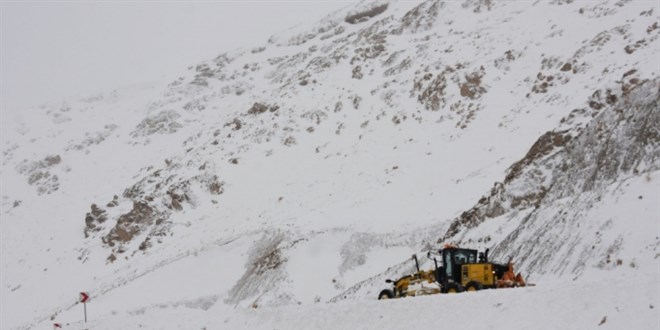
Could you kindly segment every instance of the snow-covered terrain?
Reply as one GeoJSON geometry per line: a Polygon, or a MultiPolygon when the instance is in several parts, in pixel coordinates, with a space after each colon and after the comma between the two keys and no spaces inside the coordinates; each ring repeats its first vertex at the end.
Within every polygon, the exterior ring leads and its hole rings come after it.
{"type": "Polygon", "coordinates": [[[500,329],[504,328],[525,329],[653,329],[657,327],[657,295],[647,289],[657,283],[657,277],[640,278],[638,283],[631,283],[622,279],[607,278],[609,286],[587,281],[569,281],[547,282],[545,287],[498,290],[452,295],[427,296],[382,302],[375,300],[363,300],[359,302],[287,306],[258,309],[230,309],[223,305],[215,306],[207,311],[188,307],[184,304],[177,306],[172,305],[109,315],[85,325],[81,322],[66,326],[71,329],[100,329],[133,328],[156,329],[170,328],[175,329],[379,329],[387,328],[398,329],[437,327],[441,325],[469,329],[500,329]]]}
{"type": "Polygon", "coordinates": [[[660,327],[660,76],[659,5],[653,1],[543,1],[527,2],[467,0],[412,2],[367,2],[333,13],[314,26],[302,26],[274,36],[253,48],[231,51],[183,70],[170,81],[126,87],[59,104],[47,104],[2,120],[1,328],[45,328],[56,322],[71,328],[382,328],[404,328],[448,322],[464,328],[619,328],[652,329],[660,327]],[[492,251],[493,260],[512,261],[537,287],[376,302],[385,280],[413,271],[410,255],[436,249],[446,242],[492,251]],[[82,306],[76,302],[80,291],[90,292],[89,325],[82,324],[82,306]]]}

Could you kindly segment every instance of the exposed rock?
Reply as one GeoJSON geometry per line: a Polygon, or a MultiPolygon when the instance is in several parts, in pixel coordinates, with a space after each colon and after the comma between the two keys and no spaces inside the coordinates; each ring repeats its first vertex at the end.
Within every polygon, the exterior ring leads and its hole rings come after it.
{"type": "MultiPolygon", "coordinates": [[[[282,266],[288,261],[283,255],[282,251],[286,236],[281,233],[277,232],[275,233],[266,233],[258,240],[256,240],[254,245],[250,250],[247,260],[245,273],[236,283],[229,292],[228,296],[225,301],[228,303],[237,303],[248,298],[253,297],[258,294],[263,296],[264,292],[275,290],[277,283],[285,279],[285,274],[282,266]]],[[[253,304],[258,303],[258,299],[253,304]]]]}
{"type": "Polygon", "coordinates": [[[114,124],[108,124],[110,125],[105,125],[103,130],[99,132],[93,133],[85,133],[86,138],[76,144],[73,144],[66,148],[66,150],[83,150],[87,149],[92,146],[100,144],[104,141],[116,130],[118,126],[114,124]]]}
{"type": "Polygon", "coordinates": [[[214,182],[209,185],[209,191],[212,193],[217,195],[222,194],[223,190],[224,191],[222,183],[214,182]]]}
{"type": "Polygon", "coordinates": [[[107,220],[107,212],[99,207],[95,204],[91,204],[91,211],[86,214],[85,220],[86,226],[84,232],[86,238],[90,236],[91,233],[99,231],[100,229],[98,226],[103,223],[107,220]]]}
{"type": "Polygon", "coordinates": [[[225,127],[229,126],[232,127],[232,130],[239,130],[241,129],[243,125],[241,121],[237,118],[235,118],[230,122],[229,122],[224,125],[225,127]]]}
{"type": "Polygon", "coordinates": [[[25,159],[17,168],[18,172],[27,176],[27,180],[28,184],[35,186],[39,195],[45,194],[49,194],[58,190],[59,188],[59,177],[51,172],[55,167],[61,163],[62,159],[59,155],[49,155],[42,160],[29,162],[25,159]]]}
{"type": "Polygon", "coordinates": [[[401,26],[393,31],[393,33],[398,34],[404,31],[411,32],[420,32],[430,30],[436,22],[440,11],[445,5],[444,1],[435,0],[430,1],[426,1],[407,12],[401,19],[401,26]]]}
{"type": "Polygon", "coordinates": [[[147,136],[155,134],[170,134],[174,133],[183,126],[183,125],[176,121],[181,117],[175,110],[161,110],[158,114],[146,117],[136,128],[131,134],[131,136],[136,137],[147,136]]]}
{"type": "MultiPolygon", "coordinates": [[[[635,175],[660,169],[660,114],[657,110],[660,103],[660,79],[645,81],[631,87],[621,98],[609,96],[611,103],[604,103],[602,113],[587,127],[580,131],[579,126],[570,131],[552,131],[542,135],[531,148],[525,157],[511,166],[503,184],[497,182],[488,196],[483,198],[471,209],[454,220],[445,234],[439,241],[449,241],[464,229],[478,226],[482,222],[516,210],[539,207],[542,200],[546,206],[559,198],[580,196],[588,192],[598,193],[599,189],[624,176],[635,175]],[[551,176],[546,176],[543,169],[551,169],[551,176]],[[573,139],[570,134],[578,134],[573,139]]],[[[514,245],[522,249],[535,245],[517,242],[517,229],[499,245],[503,251],[514,245]]],[[[529,251],[523,252],[519,251],[515,254],[521,256],[523,261],[531,258],[529,251]]],[[[523,222],[535,221],[535,213],[531,213],[523,222]]],[[[546,260],[551,255],[535,256],[536,260],[546,260]]]]}
{"type": "Polygon", "coordinates": [[[252,115],[256,115],[264,113],[268,111],[273,112],[277,111],[280,107],[276,105],[269,105],[256,102],[255,102],[251,108],[249,109],[247,113],[252,115]]]}
{"type": "Polygon", "coordinates": [[[476,99],[486,92],[486,89],[481,85],[482,81],[482,78],[485,74],[483,66],[479,71],[473,72],[465,76],[465,81],[460,87],[460,95],[466,98],[472,99],[476,99]]]}
{"type": "Polygon", "coordinates": [[[289,136],[285,138],[282,143],[286,146],[291,146],[297,144],[297,143],[296,139],[292,136],[289,136]]]}
{"type": "Polygon", "coordinates": [[[126,243],[132,240],[137,235],[142,232],[145,227],[154,223],[158,219],[158,215],[146,202],[134,202],[133,207],[131,211],[119,217],[116,224],[107,235],[102,238],[103,242],[111,247],[113,247],[118,244],[126,243]]]}
{"type": "Polygon", "coordinates": [[[113,207],[118,206],[119,202],[118,200],[118,196],[116,195],[114,195],[113,198],[114,199],[105,206],[110,208],[113,207]]]}
{"type": "Polygon", "coordinates": [[[565,146],[571,139],[570,133],[567,131],[554,132],[556,131],[549,131],[537,139],[525,156],[520,160],[515,163],[508,169],[507,174],[504,180],[505,184],[510,182],[519,176],[523,169],[534,162],[550,154],[554,150],[565,146]]]}
{"type": "Polygon", "coordinates": [[[446,103],[446,89],[448,84],[445,75],[449,72],[454,72],[450,67],[446,69],[434,77],[430,72],[420,78],[415,80],[413,88],[413,91],[421,91],[418,95],[417,100],[424,105],[427,110],[436,111],[440,110],[446,103]]]}
{"type": "Polygon", "coordinates": [[[354,67],[352,71],[352,78],[357,79],[362,79],[363,75],[363,74],[361,70],[362,69],[361,66],[357,65],[359,66],[354,67]]]}
{"type": "Polygon", "coordinates": [[[179,211],[183,209],[182,203],[189,201],[189,197],[186,191],[188,190],[188,182],[184,182],[183,184],[173,185],[167,192],[168,197],[169,195],[170,202],[167,206],[171,209],[179,211]]]}
{"type": "Polygon", "coordinates": [[[364,22],[386,11],[388,7],[387,3],[382,5],[377,5],[359,12],[352,13],[348,15],[345,19],[346,22],[350,24],[356,24],[364,22]]]}
{"type": "Polygon", "coordinates": [[[472,9],[474,13],[478,13],[482,12],[483,8],[489,11],[491,10],[493,5],[493,1],[491,0],[465,0],[462,4],[463,9],[464,8],[472,8],[472,9]]]}

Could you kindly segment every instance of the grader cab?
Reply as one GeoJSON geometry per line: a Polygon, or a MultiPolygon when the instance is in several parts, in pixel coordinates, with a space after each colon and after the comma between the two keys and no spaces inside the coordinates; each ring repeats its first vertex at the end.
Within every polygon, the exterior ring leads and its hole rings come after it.
{"type": "Polygon", "coordinates": [[[386,283],[393,283],[393,288],[382,290],[377,299],[387,299],[439,293],[457,293],[465,291],[475,291],[486,289],[517,287],[522,287],[527,285],[520,273],[516,275],[513,270],[513,263],[503,264],[493,263],[488,260],[488,248],[484,253],[476,250],[459,248],[453,245],[447,245],[436,253],[429,252],[428,257],[434,261],[435,269],[423,271],[419,269],[419,265],[416,255],[412,255],[417,268],[417,272],[394,281],[387,279],[386,283]]]}

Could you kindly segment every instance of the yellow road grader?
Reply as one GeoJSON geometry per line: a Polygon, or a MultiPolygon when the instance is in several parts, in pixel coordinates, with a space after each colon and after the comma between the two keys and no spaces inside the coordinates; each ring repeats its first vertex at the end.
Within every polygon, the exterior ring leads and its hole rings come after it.
{"type": "Polygon", "coordinates": [[[389,279],[385,281],[392,284],[394,288],[382,290],[378,296],[378,300],[442,293],[457,293],[465,291],[476,291],[484,289],[499,288],[521,287],[528,286],[519,272],[516,276],[513,270],[513,265],[510,261],[507,265],[494,263],[488,260],[488,249],[484,252],[478,252],[477,250],[460,248],[454,245],[447,245],[436,253],[429,252],[428,257],[434,261],[435,269],[423,271],[419,267],[417,256],[413,255],[417,270],[416,273],[402,277],[395,281],[389,279]]]}

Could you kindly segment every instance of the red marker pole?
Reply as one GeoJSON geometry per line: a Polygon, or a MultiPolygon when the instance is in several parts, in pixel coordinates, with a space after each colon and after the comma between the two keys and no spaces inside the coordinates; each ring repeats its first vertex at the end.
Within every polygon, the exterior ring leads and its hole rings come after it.
{"type": "Polygon", "coordinates": [[[87,316],[86,303],[89,298],[89,294],[86,292],[80,292],[80,301],[83,303],[84,307],[84,315],[85,323],[87,323],[87,316]]]}

